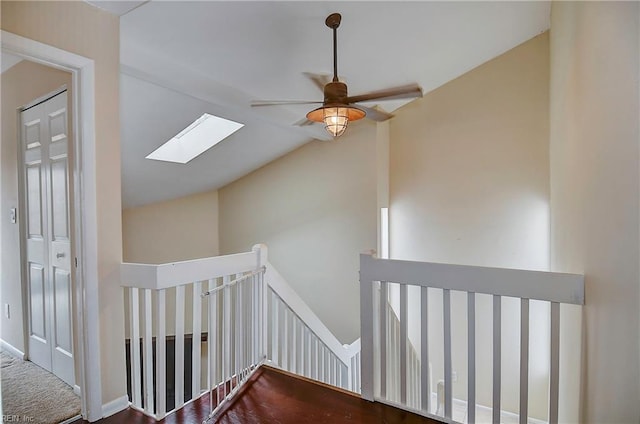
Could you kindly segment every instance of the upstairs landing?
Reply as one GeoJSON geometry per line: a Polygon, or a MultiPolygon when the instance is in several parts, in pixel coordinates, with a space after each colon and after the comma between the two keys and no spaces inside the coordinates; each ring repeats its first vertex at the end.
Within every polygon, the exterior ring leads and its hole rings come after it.
{"type": "Polygon", "coordinates": [[[352,424],[356,423],[377,424],[430,424],[439,422],[379,403],[372,403],[362,399],[357,395],[278,370],[263,365],[244,389],[229,406],[216,417],[217,423],[224,424],[268,423],[297,424],[311,423],[316,424],[352,424]]]}
{"type": "MultiPolygon", "coordinates": [[[[230,424],[307,424],[435,424],[439,422],[379,403],[373,403],[363,400],[357,395],[278,370],[267,366],[262,366],[229,405],[217,414],[209,423],[230,424]]],[[[207,415],[209,410],[208,396],[205,396],[159,422],[166,424],[200,424],[207,415]]],[[[98,421],[99,424],[152,424],[156,421],[139,412],[129,409],[106,419],[98,421]]],[[[78,421],[72,424],[81,424],[86,422],[78,421]]]]}

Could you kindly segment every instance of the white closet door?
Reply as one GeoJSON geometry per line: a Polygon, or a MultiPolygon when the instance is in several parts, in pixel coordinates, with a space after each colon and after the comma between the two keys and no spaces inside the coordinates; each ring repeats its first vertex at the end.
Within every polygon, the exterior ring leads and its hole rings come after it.
{"type": "Polygon", "coordinates": [[[71,385],[75,384],[73,349],[71,256],[71,247],[69,199],[67,104],[67,93],[64,92],[22,112],[21,117],[25,183],[26,233],[26,278],[29,295],[29,357],[33,362],[50,371],[71,385]]]}

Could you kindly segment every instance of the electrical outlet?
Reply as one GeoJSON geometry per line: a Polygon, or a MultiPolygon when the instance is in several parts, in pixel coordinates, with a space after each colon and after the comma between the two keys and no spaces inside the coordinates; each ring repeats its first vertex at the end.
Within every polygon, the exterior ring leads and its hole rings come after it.
{"type": "Polygon", "coordinates": [[[10,305],[7,303],[5,303],[5,307],[4,309],[5,313],[5,317],[8,319],[10,319],[10,305]]]}
{"type": "Polygon", "coordinates": [[[452,380],[453,382],[457,382],[458,380],[458,376],[457,371],[453,371],[452,374],[452,380]]]}
{"type": "Polygon", "coordinates": [[[17,222],[17,209],[15,208],[11,208],[10,211],[10,221],[13,225],[14,224],[17,222]]]}

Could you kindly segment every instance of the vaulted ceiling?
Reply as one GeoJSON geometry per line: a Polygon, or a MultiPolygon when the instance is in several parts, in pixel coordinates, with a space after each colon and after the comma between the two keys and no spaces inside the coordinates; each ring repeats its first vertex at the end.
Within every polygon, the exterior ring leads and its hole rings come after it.
{"type": "MultiPolygon", "coordinates": [[[[313,139],[327,139],[322,126],[297,127],[292,124],[304,117],[310,107],[300,106],[250,108],[250,101],[257,99],[288,99],[321,100],[321,92],[304,76],[304,72],[332,74],[332,34],[323,21],[332,12],[342,13],[342,24],[338,31],[338,69],[340,78],[347,82],[351,94],[417,82],[428,92],[548,29],[550,20],[550,4],[546,2],[444,2],[314,1],[254,2],[238,1],[182,2],[176,1],[92,2],[121,16],[121,101],[123,205],[129,207],[221,187],[313,139]],[[147,160],[145,156],[175,135],[205,112],[244,123],[245,127],[218,145],[185,165],[147,160]]],[[[384,100],[377,105],[388,111],[394,111],[404,103],[384,100]]],[[[352,125],[374,125],[363,120],[352,125]]]]}

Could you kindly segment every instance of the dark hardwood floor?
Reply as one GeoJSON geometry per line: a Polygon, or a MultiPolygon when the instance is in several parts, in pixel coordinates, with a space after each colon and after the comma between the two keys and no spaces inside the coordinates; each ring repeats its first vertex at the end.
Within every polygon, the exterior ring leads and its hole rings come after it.
{"type": "MultiPolygon", "coordinates": [[[[363,400],[359,396],[302,378],[268,367],[262,366],[232,402],[221,411],[210,422],[224,424],[259,424],[263,423],[298,424],[310,423],[317,424],[330,424],[435,424],[439,422],[378,403],[373,403],[363,400]]],[[[202,422],[208,414],[209,408],[208,397],[206,396],[159,422],[167,424],[197,424],[202,422]]],[[[130,424],[152,424],[154,420],[136,411],[129,409],[97,422],[101,424],[132,423],[130,424]]],[[[73,424],[87,423],[80,420],[73,424]]]]}

